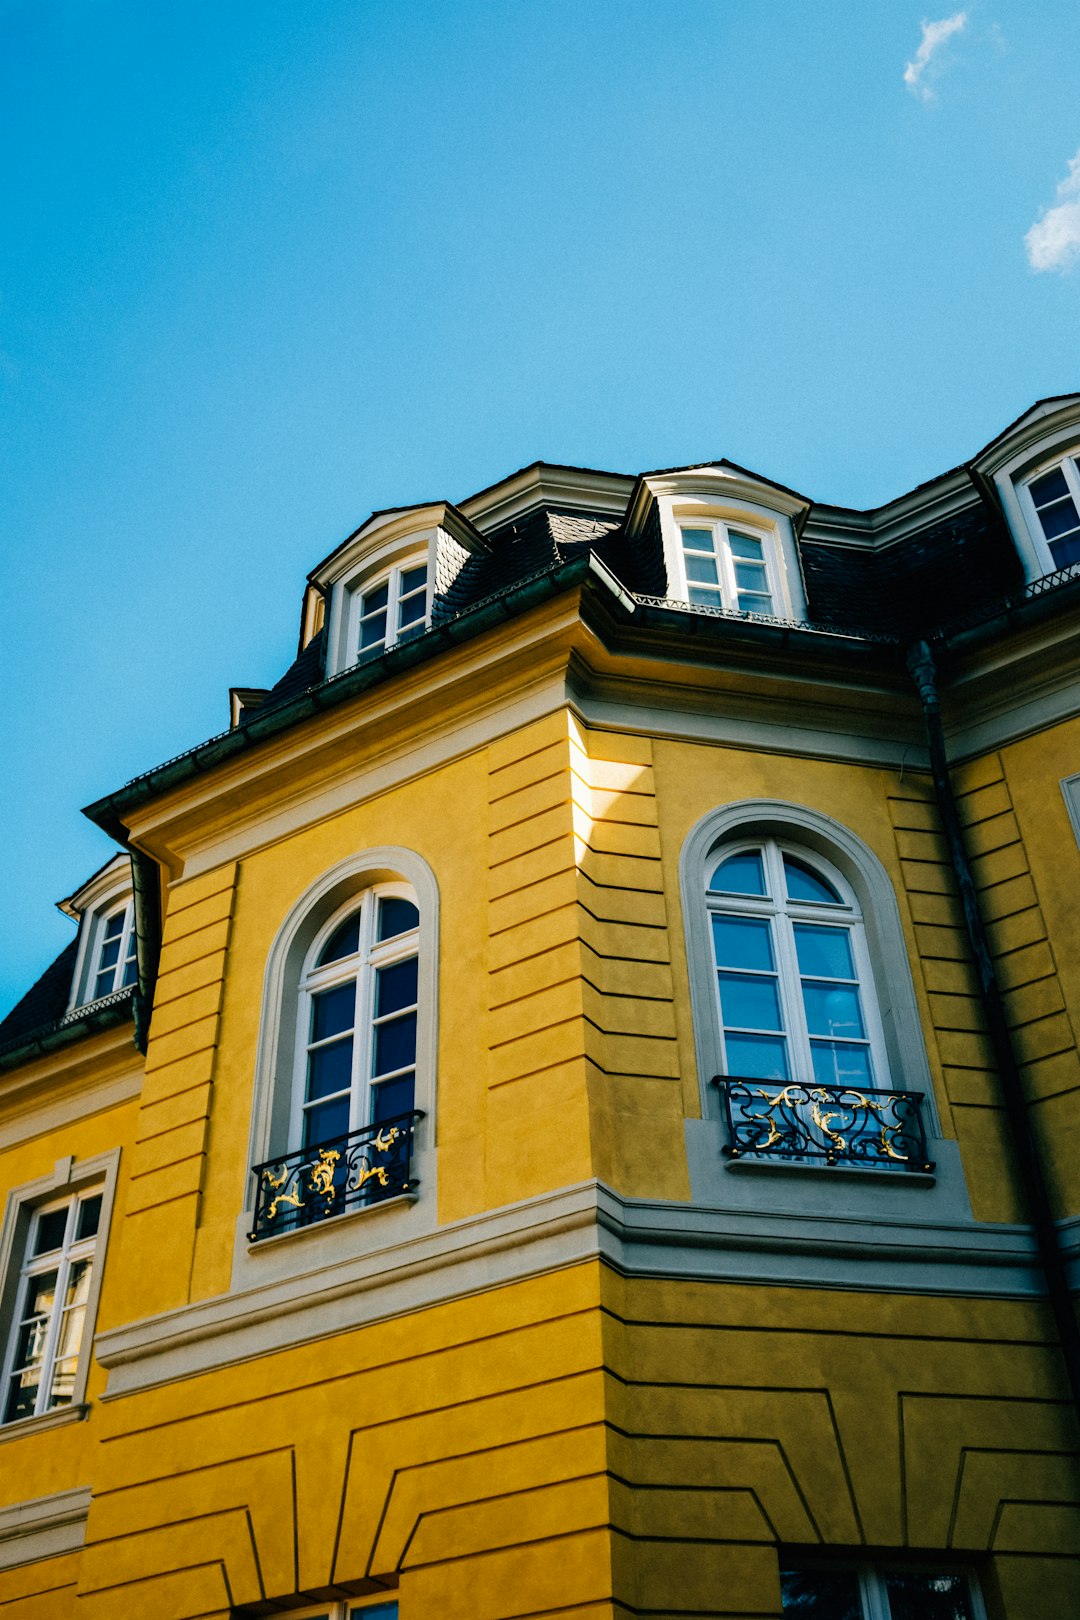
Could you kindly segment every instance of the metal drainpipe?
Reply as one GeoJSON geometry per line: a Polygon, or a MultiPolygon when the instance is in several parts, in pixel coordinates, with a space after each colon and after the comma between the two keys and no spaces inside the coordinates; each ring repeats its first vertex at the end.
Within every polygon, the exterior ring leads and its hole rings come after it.
{"type": "Polygon", "coordinates": [[[142,852],[129,846],[132,867],[138,977],[133,1002],[136,1046],[141,1053],[146,1053],[160,953],[161,931],[160,875],[157,864],[142,852]]]}
{"type": "Polygon", "coordinates": [[[1080,1416],[1080,1329],[1068,1285],[1065,1259],[1052,1213],[1039,1150],[1032,1130],[1023,1084],[972,873],[967,848],[948,769],[934,655],[928,643],[921,641],[910,648],[907,663],[922,703],[936,797],[962,905],[967,937],[975,964],[988,1033],[1000,1081],[1002,1097],[1020,1179],[1036,1241],[1075,1406],[1080,1416]]]}

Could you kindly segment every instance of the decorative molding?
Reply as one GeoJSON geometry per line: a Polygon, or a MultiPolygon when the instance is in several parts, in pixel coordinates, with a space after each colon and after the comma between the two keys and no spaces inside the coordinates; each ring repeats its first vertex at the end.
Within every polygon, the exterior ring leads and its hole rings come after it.
{"type": "Polygon", "coordinates": [[[766,1179],[752,1178],[760,1190],[754,1201],[736,1193],[726,1207],[624,1198],[597,1181],[588,1181],[357,1254],[354,1245],[365,1223],[351,1222],[349,1252],[324,1265],[97,1335],[95,1357],[109,1372],[106,1401],[277,1351],[599,1259],[628,1276],[960,1297],[1039,1298],[1043,1287],[1034,1237],[1026,1226],[977,1222],[958,1213],[962,1201],[932,1185],[907,1185],[901,1175],[842,1179],[830,1192],[827,1170],[802,1183],[816,1209],[797,1209],[797,1191],[780,1207],[766,1195],[766,1179]]]}
{"type": "Polygon", "coordinates": [[[80,1487],[50,1495],[17,1502],[0,1510],[0,1570],[80,1550],[85,1542],[86,1523],[91,1502],[90,1487],[80,1487]]]}

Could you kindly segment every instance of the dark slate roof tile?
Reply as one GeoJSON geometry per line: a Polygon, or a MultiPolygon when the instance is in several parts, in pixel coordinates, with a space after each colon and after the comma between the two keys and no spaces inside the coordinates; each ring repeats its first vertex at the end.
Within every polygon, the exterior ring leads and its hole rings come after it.
{"type": "Polygon", "coordinates": [[[12,1045],[57,1022],[65,1015],[70,994],[78,940],[73,939],[0,1023],[0,1048],[12,1045]]]}

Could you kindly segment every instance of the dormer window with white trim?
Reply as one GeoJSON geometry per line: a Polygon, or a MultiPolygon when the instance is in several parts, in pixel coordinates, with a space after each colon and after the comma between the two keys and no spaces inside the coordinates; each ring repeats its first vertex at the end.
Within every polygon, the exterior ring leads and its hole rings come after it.
{"type": "Polygon", "coordinates": [[[365,588],[353,592],[354,629],[350,639],[358,661],[376,656],[391,647],[423,632],[430,622],[429,566],[425,557],[395,567],[365,588]]]}
{"type": "MultiPolygon", "coordinates": [[[[436,604],[452,586],[471,554],[487,552],[487,541],[456,508],[445,502],[428,506],[376,513],[309,575],[311,589],[325,605],[325,674],[331,677],[376,658],[402,644],[420,637],[431,624],[436,604]]],[[[317,616],[306,599],[302,646],[317,632],[317,616]]]]}
{"type": "Polygon", "coordinates": [[[711,609],[734,615],[746,614],[800,620],[807,616],[796,537],[796,525],[810,509],[807,499],[725,462],[646,474],[639,480],[627,510],[626,533],[632,540],[638,535],[648,543],[658,516],[668,600],[694,608],[711,609]]]}
{"type": "Polygon", "coordinates": [[[90,1000],[98,1000],[135,983],[137,976],[137,958],[133,903],[129,901],[99,920],[98,937],[90,1000]]]}
{"type": "Polygon", "coordinates": [[[774,597],[770,576],[771,537],[764,533],[755,534],[746,529],[737,529],[721,520],[704,525],[680,523],[679,528],[686,599],[693,605],[773,615],[774,597]]]}
{"type": "Polygon", "coordinates": [[[79,922],[78,946],[68,1008],[70,1012],[131,988],[136,984],[138,971],[131,865],[128,855],[118,854],[69,898],[60,903],[60,909],[79,922]]]}
{"type": "Polygon", "coordinates": [[[1037,544],[1041,541],[1048,552],[1048,571],[1055,571],[1080,562],[1080,449],[1028,480],[1021,491],[1032,508],[1032,527],[1037,544]]]}

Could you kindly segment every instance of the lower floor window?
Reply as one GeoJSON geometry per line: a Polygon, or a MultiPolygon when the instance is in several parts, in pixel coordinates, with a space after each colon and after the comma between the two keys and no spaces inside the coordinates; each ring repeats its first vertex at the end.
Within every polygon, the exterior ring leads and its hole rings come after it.
{"type": "Polygon", "coordinates": [[[882,1568],[878,1566],[786,1565],[781,1570],[783,1614],[806,1620],[982,1620],[983,1612],[977,1602],[972,1583],[964,1574],[927,1568],[882,1568]]]}
{"type": "Polygon", "coordinates": [[[37,1208],[32,1216],[18,1284],[12,1329],[7,1348],[2,1422],[6,1423],[41,1414],[73,1401],[102,1204],[102,1191],[96,1188],[37,1208]]]}

